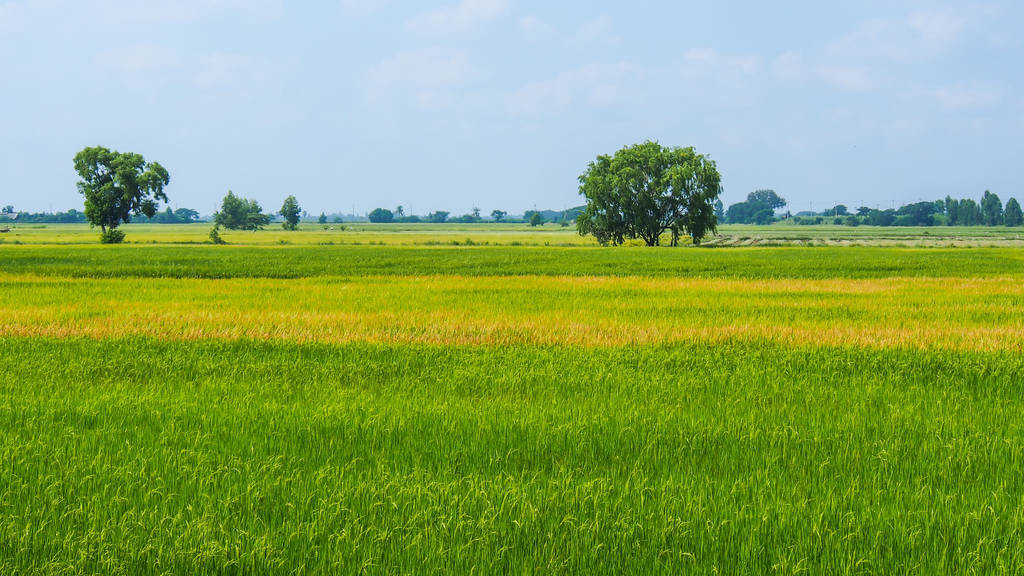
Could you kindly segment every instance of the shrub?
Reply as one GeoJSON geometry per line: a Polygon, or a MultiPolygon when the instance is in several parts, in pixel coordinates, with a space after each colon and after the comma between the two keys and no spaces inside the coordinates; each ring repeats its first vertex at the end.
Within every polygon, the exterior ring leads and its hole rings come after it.
{"type": "Polygon", "coordinates": [[[117,244],[122,243],[125,237],[125,233],[123,231],[115,229],[108,229],[102,233],[99,241],[104,244],[117,244]]]}

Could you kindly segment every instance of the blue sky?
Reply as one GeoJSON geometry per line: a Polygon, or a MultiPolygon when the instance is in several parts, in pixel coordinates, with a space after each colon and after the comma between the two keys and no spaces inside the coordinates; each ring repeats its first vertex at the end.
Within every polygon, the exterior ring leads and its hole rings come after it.
{"type": "Polygon", "coordinates": [[[289,2],[278,0],[0,0],[0,202],[28,211],[80,207],[71,160],[77,150],[95,144],[141,153],[169,168],[171,204],[212,212],[228,188],[276,210],[289,193],[312,213],[404,205],[409,212],[560,208],[579,204],[576,178],[594,156],[646,139],[695,148],[718,161],[728,203],[741,200],[753,188],[775,188],[795,211],[835,204],[883,206],[946,196],[978,196],[987,188],[1003,197],[1024,197],[1021,163],[1024,105],[1022,94],[1024,7],[1015,2],[654,2],[483,0],[420,1],[352,0],[289,2]]]}

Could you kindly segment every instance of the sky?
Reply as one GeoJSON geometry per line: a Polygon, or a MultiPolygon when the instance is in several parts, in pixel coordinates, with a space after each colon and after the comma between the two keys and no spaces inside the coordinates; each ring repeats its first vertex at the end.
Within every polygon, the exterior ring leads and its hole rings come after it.
{"type": "Polygon", "coordinates": [[[142,154],[170,170],[169,204],[212,213],[228,189],[276,211],[291,193],[309,213],[366,211],[403,204],[407,213],[559,209],[581,204],[577,178],[597,155],[650,139],[672,146],[691,146],[715,160],[723,178],[725,204],[741,201],[752,189],[771,188],[787,199],[793,212],[842,204],[885,208],[920,199],[979,197],[984,190],[1024,199],[1024,93],[1024,4],[1018,2],[808,1],[761,2],[454,0],[436,2],[388,0],[0,0],[0,204],[30,211],[82,208],[71,159],[82,147],[98,145],[142,154]]]}

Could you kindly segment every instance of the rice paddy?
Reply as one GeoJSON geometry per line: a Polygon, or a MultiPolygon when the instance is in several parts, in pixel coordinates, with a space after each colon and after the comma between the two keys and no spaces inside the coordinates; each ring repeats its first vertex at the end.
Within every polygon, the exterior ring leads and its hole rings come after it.
{"type": "Polygon", "coordinates": [[[299,231],[288,246],[263,239],[221,247],[148,242],[145,229],[128,235],[139,243],[119,247],[65,244],[58,233],[0,250],[0,573],[25,574],[541,574],[1016,574],[1024,569],[1024,255],[1007,232],[988,247],[815,246],[643,249],[564,245],[511,226],[524,246],[489,240],[439,245],[386,238],[406,232],[369,229],[348,245],[325,245],[299,231]]]}

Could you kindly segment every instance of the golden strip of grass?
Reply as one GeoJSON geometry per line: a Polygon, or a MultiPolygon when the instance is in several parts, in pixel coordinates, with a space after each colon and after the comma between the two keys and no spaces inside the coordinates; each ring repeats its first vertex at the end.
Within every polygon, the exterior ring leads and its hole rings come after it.
{"type": "Polygon", "coordinates": [[[1024,286],[1016,279],[995,279],[731,280],[588,277],[461,277],[457,276],[207,280],[177,279],[74,279],[0,275],[0,336],[117,338],[123,336],[146,336],[164,339],[252,339],[309,342],[362,342],[474,345],[524,344],[605,346],[696,341],[767,340],[794,346],[836,345],[984,350],[1019,350],[1024,342],[1024,286]]]}

